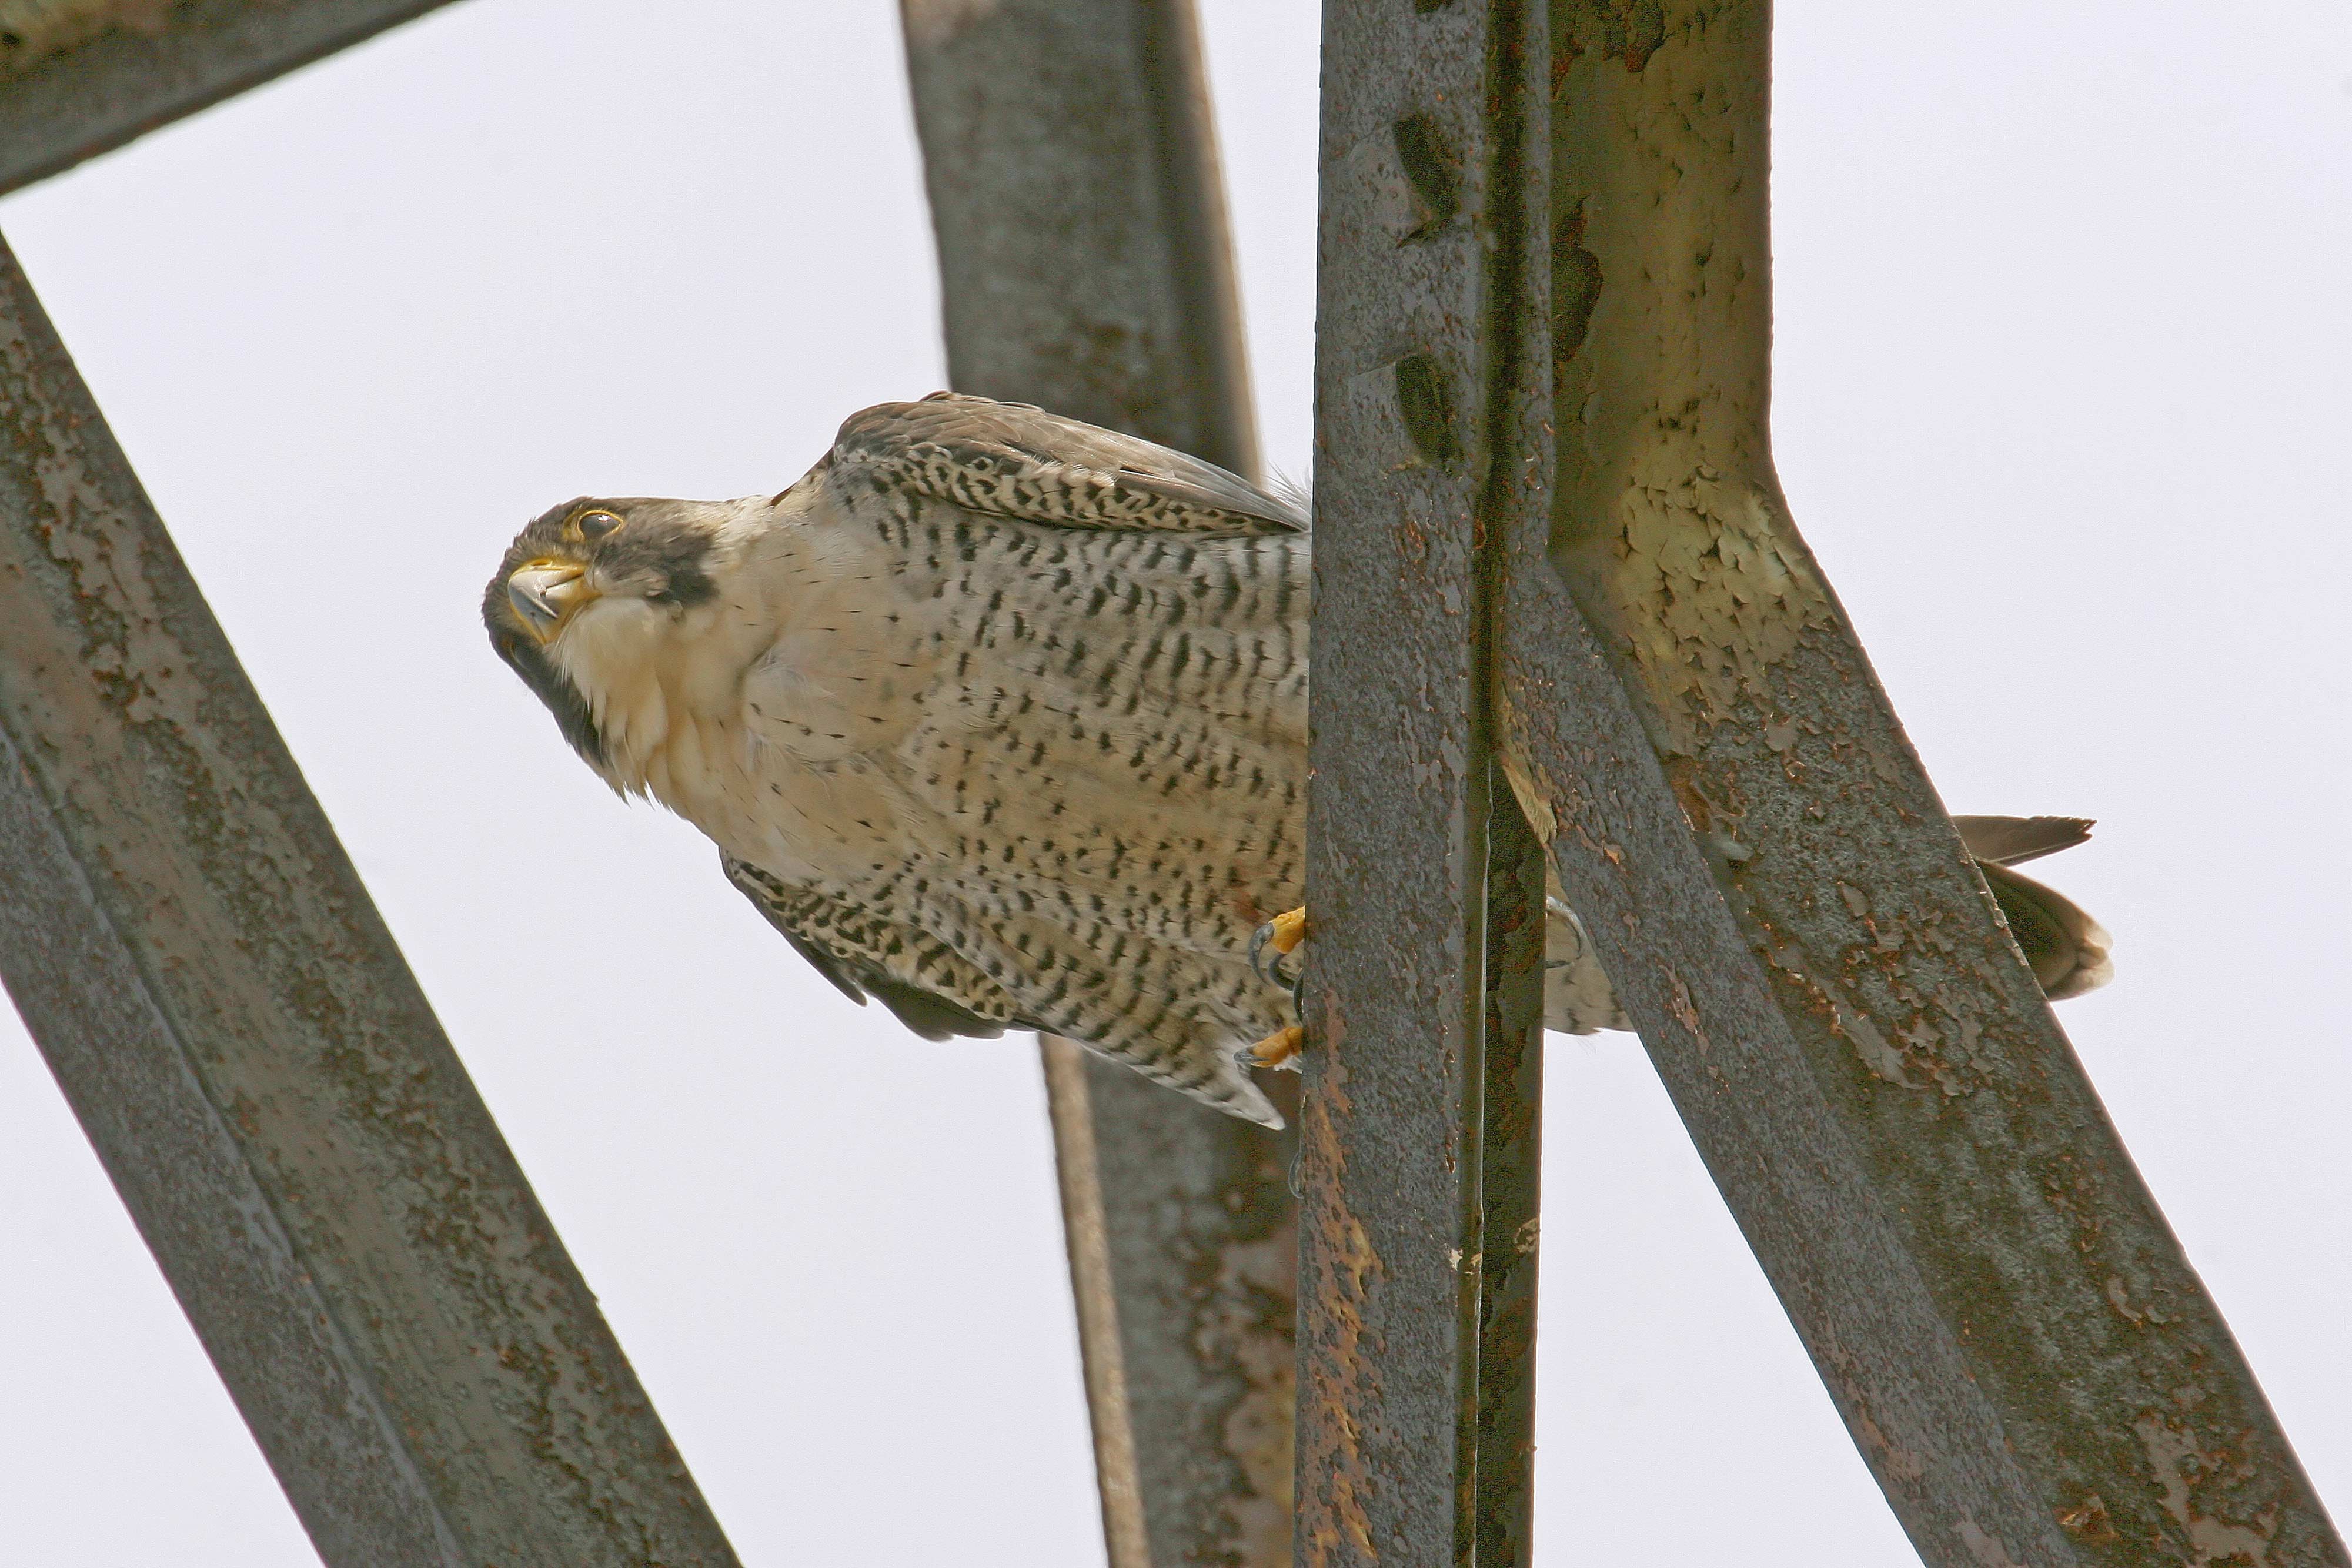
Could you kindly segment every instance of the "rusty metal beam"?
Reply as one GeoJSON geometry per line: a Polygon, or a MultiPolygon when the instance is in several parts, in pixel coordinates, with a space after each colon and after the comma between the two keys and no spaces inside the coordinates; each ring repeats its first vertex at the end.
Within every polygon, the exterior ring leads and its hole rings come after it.
{"type": "Polygon", "coordinates": [[[1489,727],[1495,546],[1515,520],[1545,516],[1545,474],[1525,463],[1525,360],[1531,340],[1522,269],[1525,141],[1543,63],[1517,0],[1391,1],[1325,11],[1318,319],[1315,622],[1307,893],[1313,927],[1306,999],[1297,1561],[1301,1563],[1528,1563],[1543,905],[1542,858],[1493,757],[1489,727]]]}
{"type": "Polygon", "coordinates": [[[1486,834],[1486,955],[1479,1132],[1480,1189],[1475,1508],[1475,1563],[1482,1568],[1533,1568],[1534,1414],[1543,1070],[1542,974],[1545,936],[1545,862],[1543,849],[1507,787],[1490,792],[1486,834]]]}
{"type": "Polygon", "coordinates": [[[205,108],[436,8],[446,0],[0,0],[0,194],[56,173],[205,108]]]}
{"type": "Polygon", "coordinates": [[[0,245],[0,973],[84,1128],[322,1558],[335,1567],[732,1564],[736,1560],[14,259],[0,245]]]}
{"type": "Polygon", "coordinates": [[[1549,278],[1555,445],[1552,517],[1516,520],[1507,550],[1501,730],[1531,812],[1677,1107],[1895,1512],[1928,1564],[2248,1563],[2343,1567],[2347,1554],[2240,1352],[2134,1167],[1969,860],[1780,491],[1769,448],[1768,5],[1556,0],[1549,224],[1533,225],[1529,276],[1549,278]]]}
{"type": "MultiPolygon", "coordinates": [[[[1226,217],[1191,0],[902,0],[910,77],[940,255],[950,380],[958,390],[1034,402],[1192,452],[1247,475],[1258,467],[1226,217]]],[[[1296,1210],[1283,1182],[1291,1143],[1171,1096],[1131,1072],[1048,1040],[1045,1052],[1112,1568],[1201,1563],[1268,1568],[1289,1560],[1296,1210]]]]}

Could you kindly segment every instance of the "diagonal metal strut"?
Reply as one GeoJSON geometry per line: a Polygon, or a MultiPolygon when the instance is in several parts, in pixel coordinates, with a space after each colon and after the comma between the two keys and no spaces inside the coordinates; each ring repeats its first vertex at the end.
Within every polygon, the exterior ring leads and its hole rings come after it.
{"type": "Polygon", "coordinates": [[[0,194],[57,173],[186,116],[447,4],[444,0],[0,0],[0,194]]]}
{"type": "Polygon", "coordinates": [[[1912,1543],[1927,1563],[2224,1562],[2343,1565],[2346,1553],[2237,1347],[2136,1171],[1965,852],[1780,492],[1769,448],[1769,5],[1635,6],[1564,0],[1550,5],[1548,167],[1523,239],[1550,340],[1527,391],[1549,405],[1528,452],[1552,484],[1549,518],[1522,518],[1504,546],[1503,743],[1560,872],[1680,1113],[1912,1543]]]}
{"type": "Polygon", "coordinates": [[[0,246],[0,972],[84,1128],[318,1550],[333,1567],[733,1565],[733,1554],[15,261],[0,246]]]}

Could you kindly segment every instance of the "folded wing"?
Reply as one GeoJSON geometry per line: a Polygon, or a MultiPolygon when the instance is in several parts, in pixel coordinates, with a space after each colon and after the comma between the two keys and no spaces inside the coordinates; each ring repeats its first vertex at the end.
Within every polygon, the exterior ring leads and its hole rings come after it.
{"type": "Polygon", "coordinates": [[[1072,528],[1157,530],[1225,536],[1304,532],[1307,516],[1297,500],[1272,496],[1224,469],[1146,441],[1061,417],[1032,406],[940,392],[916,402],[879,404],[853,415],[841,428],[828,463],[831,483],[907,490],[982,513],[1072,528]]]}
{"type": "Polygon", "coordinates": [[[1038,1030],[1001,987],[952,950],[924,933],[907,929],[816,890],[792,885],[740,860],[721,854],[724,873],[796,951],[846,996],[862,1006],[870,993],[914,1033],[935,1041],[956,1036],[995,1038],[1009,1029],[1038,1030]]]}

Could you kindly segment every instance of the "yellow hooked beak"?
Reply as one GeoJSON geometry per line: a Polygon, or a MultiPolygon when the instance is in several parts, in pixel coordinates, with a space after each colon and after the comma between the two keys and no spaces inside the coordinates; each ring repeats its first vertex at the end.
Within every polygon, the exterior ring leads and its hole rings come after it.
{"type": "Polygon", "coordinates": [[[522,623],[542,645],[553,640],[572,616],[599,594],[585,580],[584,568],[573,563],[542,559],[526,564],[509,576],[507,586],[509,599],[522,623]]]}

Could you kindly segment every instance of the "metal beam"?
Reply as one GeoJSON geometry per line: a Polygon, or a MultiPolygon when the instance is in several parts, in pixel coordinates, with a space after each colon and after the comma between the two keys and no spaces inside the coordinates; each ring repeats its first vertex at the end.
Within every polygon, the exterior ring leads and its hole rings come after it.
{"type": "Polygon", "coordinates": [[[943,316],[951,379],[961,392],[1049,402],[1055,413],[1139,434],[1254,477],[1260,462],[1217,147],[1192,0],[901,0],[909,70],[941,271],[943,316]]]}
{"type": "Polygon", "coordinates": [[[1516,519],[1545,516],[1545,474],[1523,462],[1528,321],[1521,267],[1526,133],[1544,57],[1517,0],[1392,1],[1325,10],[1317,376],[1316,567],[1307,881],[1312,935],[1306,1000],[1297,1562],[1303,1564],[1528,1563],[1544,898],[1541,859],[1492,755],[1489,728],[1495,546],[1516,519]]]}
{"type": "Polygon", "coordinates": [[[0,0],[0,194],[58,172],[205,108],[436,8],[447,0],[0,0]]]}
{"type": "Polygon", "coordinates": [[[2260,1562],[2341,1567],[2347,1555],[2241,1354],[2135,1169],[1979,879],[1780,491],[1769,448],[1768,5],[1558,0],[1551,7],[1555,71],[1547,256],[1530,272],[1549,278],[1556,476],[1552,517],[1518,521],[1507,552],[1502,685],[1504,743],[1561,876],[1694,1138],[1921,1558],[1938,1565],[2260,1562]]]}
{"type": "Polygon", "coordinates": [[[0,973],[89,1136],[322,1558],[336,1567],[733,1564],[736,1560],[14,259],[0,245],[0,973]]]}
{"type": "MultiPolygon", "coordinates": [[[[1033,402],[1191,452],[1247,475],[1258,466],[1229,239],[1195,20],[1189,0],[902,0],[909,68],[940,257],[950,380],[959,390],[1033,402]]],[[[1292,1144],[1171,1095],[1129,1071],[1050,1040],[1044,1047],[1113,1568],[1200,1563],[1267,1568],[1289,1560],[1296,1210],[1283,1182],[1292,1144]]]]}
{"type": "Polygon", "coordinates": [[[1543,1072],[1542,977],[1546,931],[1544,850],[1507,787],[1490,790],[1486,836],[1486,961],[1480,1107],[1477,1410],[1475,1501],[1475,1562],[1479,1568],[1533,1568],[1534,1418],[1543,1072]]]}

